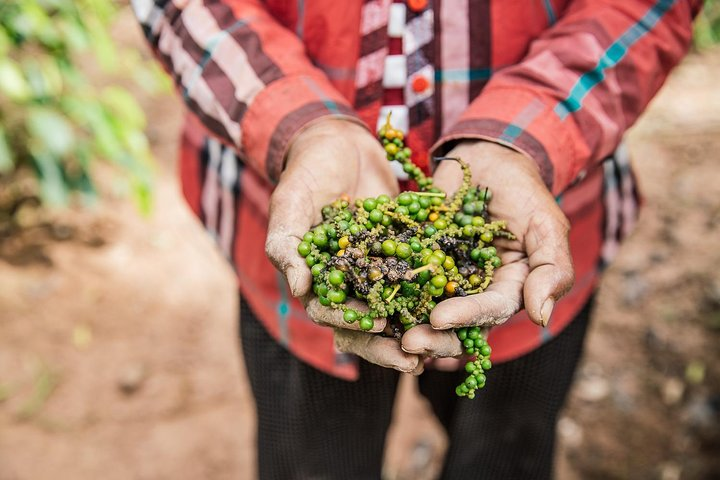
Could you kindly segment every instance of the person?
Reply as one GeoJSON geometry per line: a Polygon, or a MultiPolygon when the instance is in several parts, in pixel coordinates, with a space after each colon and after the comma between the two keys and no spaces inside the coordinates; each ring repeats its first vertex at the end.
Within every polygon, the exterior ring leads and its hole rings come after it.
{"type": "MultiPolygon", "coordinates": [[[[528,0],[513,2],[478,0],[321,0],[292,2],[277,0],[132,0],[135,12],[152,47],[175,81],[189,111],[182,139],[180,170],[184,197],[236,269],[241,295],[241,339],[250,381],[257,405],[259,477],[273,479],[380,478],[384,442],[400,371],[418,375],[419,388],[448,432],[449,446],[441,478],[550,478],[557,417],[570,385],[588,324],[591,299],[601,271],[632,226],[637,208],[636,188],[621,139],[690,46],[692,20],[702,2],[683,0],[528,0]],[[494,191],[490,214],[506,220],[518,239],[506,250],[492,286],[484,293],[441,301],[431,314],[430,325],[414,327],[399,342],[349,326],[311,296],[311,273],[295,250],[304,233],[320,220],[320,207],[345,194],[353,198],[397,193],[404,185],[401,171],[393,171],[373,133],[389,112],[413,151],[413,163],[429,172],[434,155],[459,156],[471,164],[474,181],[494,191]],[[495,364],[485,387],[472,402],[452,393],[465,374],[452,368],[461,349],[452,328],[469,325],[494,326],[489,337],[495,364]]],[[[436,185],[450,192],[460,184],[460,170],[444,161],[433,171],[436,185]]],[[[376,318],[373,333],[383,329],[385,320],[376,318]]]]}

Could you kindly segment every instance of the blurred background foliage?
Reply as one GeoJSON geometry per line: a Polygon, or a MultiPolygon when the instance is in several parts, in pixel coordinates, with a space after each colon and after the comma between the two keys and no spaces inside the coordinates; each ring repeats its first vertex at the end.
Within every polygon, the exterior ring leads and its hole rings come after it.
{"type": "Polygon", "coordinates": [[[696,48],[700,50],[708,48],[720,42],[720,0],[705,0],[703,10],[698,16],[695,23],[694,42],[696,48]]]}
{"type": "Polygon", "coordinates": [[[169,89],[169,81],[152,61],[143,60],[138,51],[118,47],[110,37],[110,27],[121,5],[108,0],[5,0],[0,3],[0,188],[0,214],[8,218],[23,200],[33,196],[45,205],[64,206],[74,203],[91,204],[97,199],[96,165],[101,161],[112,165],[123,175],[114,175],[114,181],[120,178],[142,211],[150,211],[152,194],[152,159],[148,141],[144,132],[146,122],[144,113],[130,93],[117,85],[97,86],[88,80],[86,69],[99,69],[108,75],[126,77],[148,89],[161,91],[169,89]],[[30,189],[17,187],[23,174],[32,180],[30,189]]]}

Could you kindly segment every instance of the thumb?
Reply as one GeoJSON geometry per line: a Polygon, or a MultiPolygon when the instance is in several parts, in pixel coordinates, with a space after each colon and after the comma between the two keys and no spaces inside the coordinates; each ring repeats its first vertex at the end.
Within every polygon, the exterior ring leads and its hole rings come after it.
{"type": "Polygon", "coordinates": [[[271,198],[270,205],[268,231],[265,247],[266,254],[270,260],[286,277],[293,297],[299,297],[305,295],[310,291],[312,283],[312,276],[304,258],[298,253],[297,249],[304,235],[319,219],[313,207],[312,194],[304,182],[298,181],[297,176],[290,176],[280,181],[271,198]]]}
{"type": "Polygon", "coordinates": [[[535,215],[528,228],[526,239],[526,246],[529,262],[530,271],[523,289],[525,307],[531,320],[537,324],[545,327],[548,323],[556,301],[569,291],[573,284],[574,278],[572,259],[569,248],[568,237],[569,224],[563,215],[550,215],[545,216],[535,215]]]}

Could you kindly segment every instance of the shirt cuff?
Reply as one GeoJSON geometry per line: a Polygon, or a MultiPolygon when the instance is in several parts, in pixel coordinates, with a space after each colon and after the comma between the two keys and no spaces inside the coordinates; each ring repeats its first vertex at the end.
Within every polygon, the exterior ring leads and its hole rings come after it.
{"type": "Polygon", "coordinates": [[[570,119],[562,120],[553,110],[555,103],[551,98],[544,98],[535,92],[521,88],[498,87],[485,91],[471,104],[456,123],[445,132],[431,148],[432,156],[443,156],[460,140],[474,139],[494,142],[511,148],[530,157],[537,163],[542,179],[553,193],[557,195],[569,186],[582,168],[576,160],[576,148],[572,138],[570,119]]]}

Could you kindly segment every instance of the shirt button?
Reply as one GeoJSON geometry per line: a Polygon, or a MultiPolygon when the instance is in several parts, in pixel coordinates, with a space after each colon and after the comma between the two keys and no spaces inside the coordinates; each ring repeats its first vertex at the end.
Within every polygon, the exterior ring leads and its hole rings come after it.
{"type": "Polygon", "coordinates": [[[430,85],[429,80],[425,76],[419,75],[414,77],[411,83],[412,90],[416,93],[421,93],[427,90],[430,85]]]}
{"type": "Polygon", "coordinates": [[[419,12],[423,10],[427,7],[428,3],[428,0],[407,0],[407,4],[411,10],[416,11],[414,12],[419,12]]]}

